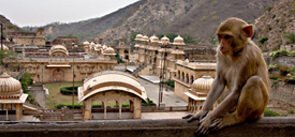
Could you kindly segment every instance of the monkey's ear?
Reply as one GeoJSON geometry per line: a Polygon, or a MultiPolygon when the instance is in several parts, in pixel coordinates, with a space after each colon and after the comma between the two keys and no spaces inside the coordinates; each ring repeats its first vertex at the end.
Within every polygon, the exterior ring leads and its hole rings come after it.
{"type": "Polygon", "coordinates": [[[251,38],[254,34],[253,26],[251,25],[245,25],[243,28],[243,30],[246,34],[248,38],[251,38]]]}

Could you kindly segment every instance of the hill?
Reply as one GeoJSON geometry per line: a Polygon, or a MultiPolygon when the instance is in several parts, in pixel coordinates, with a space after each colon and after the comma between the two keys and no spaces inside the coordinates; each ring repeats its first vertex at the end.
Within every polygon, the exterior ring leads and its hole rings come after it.
{"type": "Polygon", "coordinates": [[[7,32],[17,31],[21,31],[21,30],[18,26],[13,24],[14,23],[10,23],[12,22],[4,16],[2,15],[0,15],[0,23],[3,24],[4,29],[3,30],[4,34],[7,32]]]}
{"type": "Polygon", "coordinates": [[[130,38],[129,38],[132,32],[138,32],[150,35],[155,34],[159,35],[165,33],[171,32],[183,35],[189,35],[199,42],[208,43],[213,39],[215,29],[220,22],[226,18],[234,16],[242,18],[250,22],[252,22],[272,6],[272,3],[279,0],[238,0],[234,1],[228,0],[170,0],[142,0],[103,17],[67,24],[56,23],[47,25],[45,27],[47,36],[51,39],[60,35],[68,36],[69,35],[77,36],[83,40],[97,38],[103,38],[106,43],[116,44],[116,42],[120,39],[126,40],[128,42],[130,38]]]}
{"type": "Polygon", "coordinates": [[[256,35],[259,44],[265,48],[271,50],[275,50],[279,49],[282,45],[290,44],[291,40],[295,45],[295,0],[282,0],[273,5],[275,6],[273,7],[268,9],[262,16],[257,19],[255,24],[257,29],[257,37],[256,35]],[[287,39],[288,35],[293,35],[293,40],[287,39]]]}

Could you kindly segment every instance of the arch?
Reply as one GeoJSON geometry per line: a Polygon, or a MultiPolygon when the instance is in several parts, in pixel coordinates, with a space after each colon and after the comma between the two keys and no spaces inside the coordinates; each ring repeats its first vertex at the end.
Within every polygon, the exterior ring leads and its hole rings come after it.
{"type": "Polygon", "coordinates": [[[192,84],[194,80],[194,76],[192,75],[191,74],[190,84],[192,84]]]}
{"type": "Polygon", "coordinates": [[[189,83],[189,75],[190,74],[186,73],[186,81],[184,82],[189,83]]]}
{"type": "Polygon", "coordinates": [[[63,70],[59,68],[57,68],[53,70],[52,73],[52,78],[53,82],[65,81],[64,80],[64,74],[65,74],[63,70]]]}
{"type": "Polygon", "coordinates": [[[110,119],[107,115],[109,110],[111,110],[111,117],[115,117],[119,119],[127,117],[122,116],[122,102],[128,100],[130,105],[129,109],[132,114],[132,118],[141,118],[141,101],[146,100],[147,96],[144,88],[140,84],[135,77],[129,74],[121,72],[113,71],[104,71],[106,72],[98,73],[94,74],[85,79],[83,85],[78,88],[78,96],[79,102],[83,102],[85,110],[84,111],[84,120],[92,119],[93,115],[92,114],[92,109],[91,105],[93,100],[98,100],[102,101],[104,105],[103,104],[104,114],[103,119],[110,119]],[[108,102],[110,101],[114,101],[117,107],[113,109],[109,107],[108,102]],[[116,110],[118,114],[113,114],[113,110],[116,110]]]}

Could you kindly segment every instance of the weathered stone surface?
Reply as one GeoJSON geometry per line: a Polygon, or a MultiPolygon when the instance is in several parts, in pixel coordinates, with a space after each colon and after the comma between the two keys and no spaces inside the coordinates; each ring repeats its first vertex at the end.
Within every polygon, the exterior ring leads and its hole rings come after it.
{"type": "MultiPolygon", "coordinates": [[[[170,120],[135,120],[97,121],[75,122],[4,122],[0,123],[0,132],[1,136],[18,137],[31,137],[35,136],[42,137],[190,137],[194,136],[194,131],[196,127],[197,123],[192,123],[188,124],[185,120],[177,119],[172,119],[170,120]]],[[[264,118],[257,122],[251,123],[247,123],[239,125],[232,127],[226,128],[218,132],[212,133],[207,137],[295,137],[295,118],[264,118]]]]}

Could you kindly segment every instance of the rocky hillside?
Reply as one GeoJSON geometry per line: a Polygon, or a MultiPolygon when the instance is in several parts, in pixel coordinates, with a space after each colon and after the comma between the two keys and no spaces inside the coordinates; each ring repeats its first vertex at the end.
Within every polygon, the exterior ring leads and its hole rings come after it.
{"type": "MultiPolygon", "coordinates": [[[[83,40],[92,39],[93,39],[99,34],[102,32],[106,31],[107,29],[112,28],[115,26],[117,26],[126,20],[126,18],[130,17],[135,11],[137,11],[142,2],[137,2],[115,12],[100,18],[95,18],[83,21],[66,24],[64,23],[54,23],[44,26],[46,34],[48,39],[51,40],[58,36],[76,36],[83,40]]],[[[25,29],[32,30],[37,29],[28,27],[25,29]]]]}
{"type": "Polygon", "coordinates": [[[279,0],[237,0],[235,1],[229,0],[157,0],[142,0],[131,5],[103,17],[69,24],[52,24],[45,26],[47,34],[51,39],[59,35],[72,35],[77,36],[83,40],[88,39],[88,40],[96,37],[103,38],[105,42],[109,43],[115,40],[124,39],[128,41],[131,33],[134,32],[138,32],[150,35],[155,34],[161,34],[171,32],[183,35],[185,34],[191,36],[196,40],[205,43],[209,43],[214,36],[214,32],[218,24],[223,20],[228,17],[234,16],[243,18],[249,22],[253,22],[257,18],[263,14],[268,8],[272,6],[273,2],[279,0]]]}
{"type": "Polygon", "coordinates": [[[0,23],[3,24],[4,28],[3,33],[4,31],[4,35],[6,32],[18,31],[22,30],[17,26],[11,23],[11,21],[2,15],[0,15],[0,23]]]}
{"type": "Polygon", "coordinates": [[[265,48],[270,50],[274,50],[279,49],[281,45],[289,44],[288,43],[289,40],[286,37],[286,35],[294,34],[293,38],[294,36],[295,38],[295,0],[280,0],[280,1],[275,4],[274,4],[273,8],[269,8],[263,15],[256,20],[257,33],[257,37],[258,43],[264,47],[265,48]]]}
{"type": "Polygon", "coordinates": [[[168,32],[172,32],[184,35],[187,34],[191,36],[197,40],[197,41],[206,42],[210,41],[214,36],[214,32],[219,23],[223,20],[228,17],[234,16],[242,18],[248,21],[248,22],[252,22],[264,12],[268,8],[273,4],[274,0],[240,0],[236,1],[226,0],[215,0],[211,1],[205,0],[148,0],[143,3],[138,11],[137,11],[118,27],[110,29],[103,33],[98,36],[107,39],[116,39],[128,37],[131,31],[137,32],[141,32],[145,33],[149,35],[154,34],[158,34],[168,32]]]}

